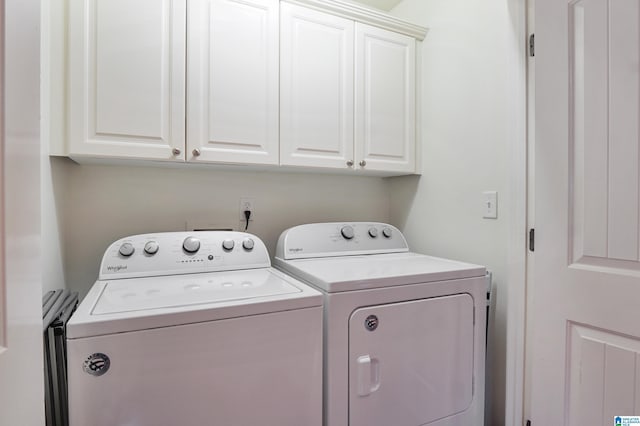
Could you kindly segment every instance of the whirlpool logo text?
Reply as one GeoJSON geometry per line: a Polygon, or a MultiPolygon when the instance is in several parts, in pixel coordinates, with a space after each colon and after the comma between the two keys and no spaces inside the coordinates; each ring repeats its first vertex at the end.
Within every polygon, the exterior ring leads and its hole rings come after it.
{"type": "Polygon", "coordinates": [[[119,272],[123,270],[125,270],[129,267],[126,265],[114,265],[112,266],[107,266],[107,271],[112,272],[119,272]]]}

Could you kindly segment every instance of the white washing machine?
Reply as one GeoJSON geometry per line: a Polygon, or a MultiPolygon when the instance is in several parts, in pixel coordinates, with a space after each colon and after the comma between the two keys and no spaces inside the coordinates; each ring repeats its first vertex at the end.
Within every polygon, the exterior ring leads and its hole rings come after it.
{"type": "Polygon", "coordinates": [[[488,280],[484,267],[410,252],[404,237],[396,227],[380,223],[318,223],[298,226],[284,231],[278,241],[274,266],[318,288],[324,295],[324,425],[329,426],[483,426],[484,407],[485,335],[486,303],[488,280]]]}
{"type": "Polygon", "coordinates": [[[260,238],[241,232],[195,232],[191,233],[163,233],[131,236],[112,243],[104,255],[98,279],[69,322],[67,332],[70,426],[209,426],[281,426],[322,425],[322,294],[308,286],[272,268],[266,248],[260,238]]]}

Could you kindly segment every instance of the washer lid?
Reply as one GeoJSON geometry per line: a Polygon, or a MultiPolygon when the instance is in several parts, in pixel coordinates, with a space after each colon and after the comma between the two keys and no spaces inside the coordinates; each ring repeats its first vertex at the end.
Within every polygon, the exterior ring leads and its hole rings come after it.
{"type": "Polygon", "coordinates": [[[183,275],[97,281],[67,325],[67,338],[75,338],[201,322],[317,306],[322,305],[322,298],[319,292],[271,268],[183,275]]]}
{"type": "Polygon", "coordinates": [[[406,285],[485,276],[486,272],[486,267],[409,252],[404,253],[377,254],[357,256],[343,256],[324,258],[285,260],[276,258],[273,263],[283,270],[327,292],[338,292],[403,285],[406,285]]]}
{"type": "Polygon", "coordinates": [[[154,309],[186,307],[214,303],[220,303],[296,293],[301,293],[300,289],[274,275],[267,269],[241,271],[225,274],[197,274],[149,278],[125,279],[106,281],[103,290],[91,312],[92,316],[154,309]]]}

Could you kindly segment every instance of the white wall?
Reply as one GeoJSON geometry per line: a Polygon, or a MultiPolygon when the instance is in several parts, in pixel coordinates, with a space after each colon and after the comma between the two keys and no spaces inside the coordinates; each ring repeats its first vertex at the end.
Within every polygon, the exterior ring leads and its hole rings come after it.
{"type": "Polygon", "coordinates": [[[60,212],[54,192],[51,167],[48,156],[44,156],[41,160],[41,197],[42,215],[41,219],[42,239],[42,264],[43,292],[45,293],[50,290],[62,289],[67,287],[65,278],[62,241],[60,212]]]}
{"type": "Polygon", "coordinates": [[[53,191],[62,223],[61,241],[63,249],[64,267],[68,288],[79,291],[82,297],[96,280],[103,252],[111,242],[122,237],[140,233],[185,230],[185,222],[209,223],[224,227],[230,226],[237,230],[240,226],[239,197],[252,197],[255,201],[255,218],[248,231],[262,238],[270,252],[274,254],[277,238],[284,229],[301,223],[327,221],[389,221],[389,196],[388,183],[383,178],[271,172],[230,171],[187,168],[90,165],[79,165],[66,158],[52,158],[53,191]]]}
{"type": "Polygon", "coordinates": [[[63,123],[64,100],[63,95],[65,87],[63,79],[51,85],[52,69],[63,69],[65,56],[56,53],[62,51],[60,44],[65,39],[61,36],[51,37],[51,31],[52,13],[61,13],[65,10],[60,7],[52,7],[53,3],[60,4],[60,0],[41,0],[41,24],[42,28],[41,39],[41,84],[42,88],[40,92],[41,122],[41,154],[40,181],[42,215],[41,216],[42,242],[42,262],[43,292],[56,289],[67,288],[63,266],[63,259],[60,210],[57,206],[49,155],[49,139],[54,135],[60,139],[64,133],[63,123]]]}
{"type": "Polygon", "coordinates": [[[512,207],[509,195],[509,139],[513,97],[511,90],[514,54],[513,25],[508,0],[404,0],[391,13],[427,27],[429,31],[422,45],[422,147],[423,175],[419,177],[401,177],[391,179],[391,222],[403,230],[412,248],[417,251],[486,265],[493,273],[495,313],[490,316],[488,374],[488,426],[504,425],[507,295],[509,211],[512,207]],[[498,190],[498,220],[482,219],[481,193],[487,190],[498,190]]]}

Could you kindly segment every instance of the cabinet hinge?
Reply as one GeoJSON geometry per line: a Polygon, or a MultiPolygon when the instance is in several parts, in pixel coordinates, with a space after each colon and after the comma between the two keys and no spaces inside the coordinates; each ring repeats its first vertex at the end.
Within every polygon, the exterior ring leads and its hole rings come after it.
{"type": "Polygon", "coordinates": [[[533,228],[532,227],[529,231],[529,250],[532,252],[536,251],[535,250],[535,229],[533,228]]]}
{"type": "Polygon", "coordinates": [[[529,55],[530,57],[534,57],[535,55],[535,34],[531,34],[529,37],[529,55]]]}

